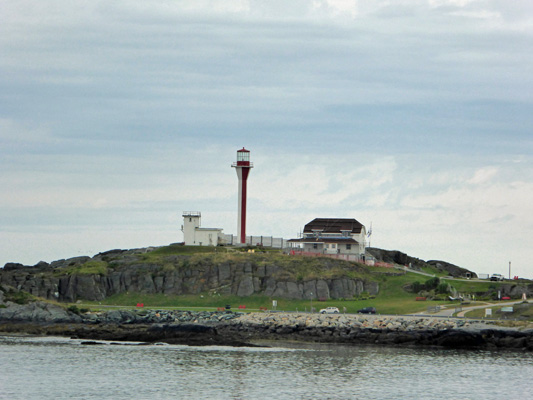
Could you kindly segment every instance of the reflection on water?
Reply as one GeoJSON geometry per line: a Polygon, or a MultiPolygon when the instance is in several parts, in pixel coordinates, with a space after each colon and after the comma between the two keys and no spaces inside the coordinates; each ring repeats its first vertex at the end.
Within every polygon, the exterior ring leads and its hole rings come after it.
{"type": "Polygon", "coordinates": [[[337,345],[285,344],[274,343],[272,348],[193,347],[170,345],[161,346],[115,345],[86,346],[79,341],[60,338],[32,338],[0,337],[0,399],[174,399],[178,398],[233,399],[408,399],[522,399],[524,393],[529,393],[529,379],[533,372],[532,355],[527,353],[446,350],[337,345]]]}

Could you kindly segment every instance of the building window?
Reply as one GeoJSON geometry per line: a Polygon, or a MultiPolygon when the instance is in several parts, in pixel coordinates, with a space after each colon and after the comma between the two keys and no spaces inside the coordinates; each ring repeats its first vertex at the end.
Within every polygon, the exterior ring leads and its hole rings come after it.
{"type": "Polygon", "coordinates": [[[331,244],[331,248],[333,249],[336,248],[336,244],[332,243],[334,244],[331,244]]]}
{"type": "Polygon", "coordinates": [[[347,250],[351,250],[351,244],[346,244],[346,248],[347,250]]]}
{"type": "Polygon", "coordinates": [[[317,249],[318,248],[318,244],[316,243],[314,243],[313,246],[314,249],[317,249]]]}

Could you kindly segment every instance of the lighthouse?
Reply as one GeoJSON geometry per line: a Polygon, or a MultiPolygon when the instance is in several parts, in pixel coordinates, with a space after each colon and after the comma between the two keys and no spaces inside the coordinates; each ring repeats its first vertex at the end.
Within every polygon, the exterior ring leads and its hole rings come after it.
{"type": "Polygon", "coordinates": [[[251,168],[253,168],[253,164],[250,161],[250,151],[243,148],[237,151],[237,161],[232,164],[232,165],[236,170],[238,178],[238,218],[237,237],[238,242],[242,244],[246,243],[246,213],[247,191],[247,179],[251,168]]]}

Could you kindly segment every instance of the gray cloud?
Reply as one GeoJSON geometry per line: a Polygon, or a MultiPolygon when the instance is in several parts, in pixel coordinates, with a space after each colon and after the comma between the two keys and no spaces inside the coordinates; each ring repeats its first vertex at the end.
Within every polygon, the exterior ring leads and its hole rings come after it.
{"type": "MultiPolygon", "coordinates": [[[[235,176],[229,166],[238,147],[251,147],[258,167],[252,173],[250,215],[256,216],[248,225],[258,231],[276,229],[280,235],[290,235],[314,216],[351,216],[382,227],[382,247],[405,246],[422,257],[433,251],[446,256],[437,244],[423,243],[429,232],[436,241],[457,241],[448,231],[463,218],[471,218],[473,228],[461,237],[464,242],[486,241],[487,250],[495,247],[489,236],[476,237],[474,232],[484,232],[486,221],[502,221],[497,208],[505,206],[505,221],[519,220],[525,206],[514,197],[530,197],[532,141],[530,133],[533,84],[531,76],[532,12],[530,2],[416,0],[390,1],[193,1],[148,3],[140,1],[96,2],[0,2],[3,17],[0,26],[0,182],[5,190],[0,202],[1,237],[7,240],[12,232],[18,243],[0,251],[11,260],[23,257],[24,232],[37,231],[43,241],[51,234],[76,237],[80,226],[89,231],[108,221],[109,231],[121,231],[121,244],[140,241],[135,225],[161,240],[177,241],[180,211],[195,208],[211,215],[208,224],[234,230],[235,176]],[[475,176],[481,179],[487,166],[499,171],[485,186],[471,187],[464,183],[475,176]],[[410,234],[396,234],[406,223],[410,234]],[[469,203],[481,198],[477,212],[469,203]],[[287,221],[281,225],[272,215],[287,221]]],[[[115,246],[111,232],[103,243],[89,238],[95,251],[115,246]]],[[[465,262],[482,267],[459,242],[452,253],[465,255],[465,262]]],[[[518,226],[516,235],[526,236],[527,218],[518,226]]]]}

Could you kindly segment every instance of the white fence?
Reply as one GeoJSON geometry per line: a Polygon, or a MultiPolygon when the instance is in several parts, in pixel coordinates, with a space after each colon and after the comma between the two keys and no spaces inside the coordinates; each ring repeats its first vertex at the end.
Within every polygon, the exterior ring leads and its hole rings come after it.
{"type": "MultiPolygon", "coordinates": [[[[257,246],[262,246],[267,247],[278,248],[282,249],[287,247],[287,240],[282,238],[278,238],[271,236],[246,236],[246,245],[257,246]]],[[[224,238],[227,245],[236,245],[239,241],[237,235],[228,234],[224,234],[224,238]]]]}

